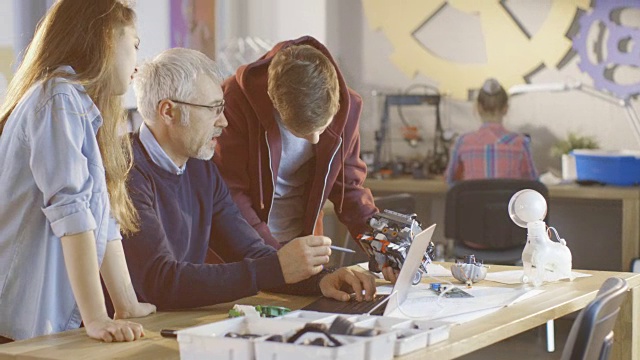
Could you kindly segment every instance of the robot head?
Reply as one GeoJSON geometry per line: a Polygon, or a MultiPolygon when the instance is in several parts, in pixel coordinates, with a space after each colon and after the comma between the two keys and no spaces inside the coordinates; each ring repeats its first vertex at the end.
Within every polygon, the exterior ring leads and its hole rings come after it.
{"type": "Polygon", "coordinates": [[[547,212],[547,205],[546,201],[542,195],[536,191],[531,189],[525,189],[518,192],[511,197],[508,207],[508,211],[511,218],[518,226],[526,228],[528,223],[544,219],[547,212]]]}

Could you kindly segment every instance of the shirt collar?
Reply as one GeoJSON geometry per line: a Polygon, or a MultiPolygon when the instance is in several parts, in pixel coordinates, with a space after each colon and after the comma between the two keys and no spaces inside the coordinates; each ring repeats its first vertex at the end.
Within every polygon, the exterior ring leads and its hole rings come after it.
{"type": "Polygon", "coordinates": [[[490,122],[486,122],[482,124],[481,128],[494,129],[503,129],[504,127],[502,123],[490,122]]]}
{"type": "Polygon", "coordinates": [[[186,168],[186,162],[182,167],[178,167],[168,155],[157,141],[153,134],[143,121],[140,130],[140,139],[145,149],[150,156],[152,161],[158,166],[164,170],[176,175],[182,175],[186,168]]]}
{"type": "MultiPolygon", "coordinates": [[[[103,123],[103,119],[99,110],[91,98],[88,94],[84,86],[76,82],[71,79],[63,78],[57,78],[56,81],[66,82],[72,86],[81,94],[82,94],[81,98],[82,106],[85,110],[90,120],[91,118],[91,123],[95,133],[96,133],[103,123]]],[[[75,70],[71,66],[67,65],[62,65],[57,68],[55,72],[63,72],[74,75],[76,74],[75,70]]]]}

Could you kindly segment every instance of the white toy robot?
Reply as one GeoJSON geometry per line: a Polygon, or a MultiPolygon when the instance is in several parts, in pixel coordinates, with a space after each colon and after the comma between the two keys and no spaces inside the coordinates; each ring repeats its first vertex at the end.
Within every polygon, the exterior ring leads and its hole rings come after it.
{"type": "Polygon", "coordinates": [[[555,281],[567,278],[573,281],[572,269],[572,256],[565,240],[560,238],[554,228],[548,228],[555,232],[558,242],[552,241],[549,236],[546,224],[542,220],[546,216],[547,206],[545,199],[540,193],[530,189],[518,191],[511,199],[508,208],[511,219],[519,226],[527,229],[527,242],[522,254],[522,259],[524,271],[522,282],[527,283],[532,282],[534,286],[539,286],[545,281],[555,281]]]}

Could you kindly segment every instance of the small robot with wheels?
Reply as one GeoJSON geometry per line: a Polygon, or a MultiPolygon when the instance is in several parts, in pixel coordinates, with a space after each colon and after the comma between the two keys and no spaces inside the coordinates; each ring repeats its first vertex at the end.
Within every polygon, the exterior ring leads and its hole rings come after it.
{"type": "MultiPolygon", "coordinates": [[[[361,234],[356,239],[361,248],[366,252],[369,257],[369,270],[375,272],[380,272],[384,266],[389,266],[395,270],[401,270],[410,246],[415,236],[422,231],[422,226],[416,218],[416,214],[406,215],[385,209],[383,212],[375,214],[369,221],[370,233],[361,234]]],[[[423,257],[422,263],[413,278],[412,283],[415,285],[421,282],[422,274],[427,272],[426,266],[432,261],[434,249],[433,243],[430,243],[423,257]]]]}

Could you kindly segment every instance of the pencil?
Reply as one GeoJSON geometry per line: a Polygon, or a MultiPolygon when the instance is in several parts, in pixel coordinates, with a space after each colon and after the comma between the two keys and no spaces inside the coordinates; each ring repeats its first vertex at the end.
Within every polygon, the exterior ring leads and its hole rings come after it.
{"type": "Polygon", "coordinates": [[[355,251],[347,248],[331,245],[330,248],[333,250],[345,252],[350,253],[355,253],[355,251]]]}

